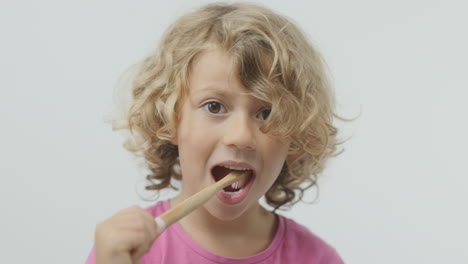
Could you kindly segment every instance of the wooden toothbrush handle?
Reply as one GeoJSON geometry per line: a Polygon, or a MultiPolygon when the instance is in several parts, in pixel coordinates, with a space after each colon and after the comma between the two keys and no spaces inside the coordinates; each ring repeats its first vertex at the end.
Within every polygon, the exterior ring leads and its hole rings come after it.
{"type": "Polygon", "coordinates": [[[206,202],[215,195],[218,191],[235,182],[238,181],[247,175],[249,173],[243,172],[234,171],[229,174],[219,181],[207,187],[193,195],[188,198],[170,210],[166,212],[159,216],[155,219],[161,232],[165,229],[185,216],[206,202]]]}

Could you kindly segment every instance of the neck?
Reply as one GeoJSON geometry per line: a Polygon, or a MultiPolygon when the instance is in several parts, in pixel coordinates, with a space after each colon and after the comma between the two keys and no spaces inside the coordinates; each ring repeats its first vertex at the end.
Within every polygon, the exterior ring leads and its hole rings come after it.
{"type": "MultiPolygon", "coordinates": [[[[179,221],[181,224],[190,223],[190,226],[195,226],[199,229],[204,229],[205,232],[214,232],[215,234],[228,233],[232,233],[237,234],[246,232],[251,233],[256,230],[261,230],[270,224],[274,224],[275,217],[273,213],[269,212],[257,203],[246,211],[238,218],[231,220],[222,220],[217,218],[212,215],[202,206],[191,213],[179,221]]],[[[175,206],[184,200],[182,196],[178,196],[170,200],[171,207],[175,206]]],[[[188,226],[187,224],[182,226],[188,226]]]]}
{"type": "MultiPolygon", "coordinates": [[[[186,233],[195,241],[210,251],[226,256],[237,257],[241,257],[251,255],[259,252],[267,248],[274,236],[277,228],[276,217],[273,213],[267,211],[257,203],[237,218],[232,220],[222,220],[215,217],[208,212],[203,206],[197,209],[178,222],[186,233]],[[240,251],[231,256],[232,251],[225,251],[226,248],[234,248],[231,246],[240,244],[245,245],[245,248],[235,247],[240,251]]],[[[171,206],[174,206],[182,200],[179,196],[171,200],[171,206]]]]}

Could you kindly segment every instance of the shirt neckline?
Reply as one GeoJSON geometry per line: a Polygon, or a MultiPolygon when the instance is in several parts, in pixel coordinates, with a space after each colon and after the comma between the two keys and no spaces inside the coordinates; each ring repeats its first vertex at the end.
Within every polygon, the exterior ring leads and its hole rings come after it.
{"type": "MultiPolygon", "coordinates": [[[[209,251],[202,247],[191,238],[183,229],[178,222],[174,223],[171,227],[175,232],[180,239],[192,250],[199,255],[209,260],[220,263],[234,264],[239,263],[256,263],[263,260],[267,258],[275,252],[282,242],[285,231],[285,222],[283,217],[279,215],[275,214],[278,220],[277,230],[273,239],[268,247],[264,250],[254,255],[248,257],[242,258],[234,258],[224,257],[213,253],[209,251]]],[[[162,203],[164,211],[170,210],[170,203],[168,199],[162,203]]]]}

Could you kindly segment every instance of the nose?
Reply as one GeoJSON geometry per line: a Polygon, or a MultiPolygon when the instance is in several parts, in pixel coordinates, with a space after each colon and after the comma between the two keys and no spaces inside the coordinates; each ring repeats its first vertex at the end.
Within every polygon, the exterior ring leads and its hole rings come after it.
{"type": "Polygon", "coordinates": [[[235,147],[239,149],[248,150],[254,150],[256,147],[256,134],[258,129],[251,118],[246,114],[237,113],[239,114],[234,115],[229,118],[223,138],[223,142],[226,146],[231,147],[235,147]]]}

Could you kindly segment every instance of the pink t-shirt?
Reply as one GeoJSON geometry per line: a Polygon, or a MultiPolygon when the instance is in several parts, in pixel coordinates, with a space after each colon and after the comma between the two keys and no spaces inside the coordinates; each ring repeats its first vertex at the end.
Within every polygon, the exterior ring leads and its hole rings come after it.
{"type": "MultiPolygon", "coordinates": [[[[334,248],[312,233],[305,227],[283,216],[278,216],[279,222],[277,231],[273,240],[267,249],[255,255],[244,258],[229,258],[214,254],[201,247],[187,235],[179,224],[175,223],[163,232],[154,242],[150,250],[141,260],[141,264],[171,263],[180,264],[186,263],[209,264],[234,264],[263,263],[267,264],[284,263],[334,264],[342,264],[344,263],[334,248]]],[[[170,209],[169,201],[162,201],[146,209],[150,213],[155,217],[160,215],[170,209]]],[[[95,253],[93,248],[85,264],[95,264],[95,253]]]]}

